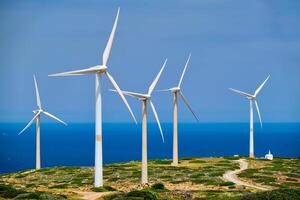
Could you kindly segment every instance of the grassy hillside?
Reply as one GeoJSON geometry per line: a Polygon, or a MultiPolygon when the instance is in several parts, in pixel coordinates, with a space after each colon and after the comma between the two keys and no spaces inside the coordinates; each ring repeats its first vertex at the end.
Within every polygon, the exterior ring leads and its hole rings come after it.
{"type": "Polygon", "coordinates": [[[300,159],[289,159],[277,158],[272,161],[257,159],[253,160],[249,160],[249,169],[242,172],[239,176],[239,178],[248,182],[252,182],[261,184],[277,188],[300,188],[300,159]]]}
{"type": "MultiPolygon", "coordinates": [[[[0,176],[0,198],[10,198],[24,196],[33,195],[33,199],[78,199],[81,197],[76,193],[83,191],[109,192],[103,199],[178,199],[227,199],[246,198],[254,199],[254,196],[250,197],[248,195],[256,195],[254,189],[234,185],[234,183],[225,181],[221,178],[225,171],[237,169],[240,167],[231,156],[223,158],[191,158],[181,159],[179,167],[170,167],[171,161],[167,160],[155,160],[149,161],[148,169],[149,185],[140,185],[141,166],[141,162],[130,162],[105,165],[104,170],[104,175],[105,187],[101,188],[93,188],[93,168],[87,167],[60,167],[46,168],[39,170],[29,170],[0,176]]],[[[249,161],[249,169],[240,174],[241,179],[278,189],[277,194],[289,191],[294,195],[299,195],[300,183],[300,159],[276,159],[272,161],[262,160],[257,159],[249,161]]],[[[268,195],[268,193],[263,193],[263,195],[268,195]]]]}

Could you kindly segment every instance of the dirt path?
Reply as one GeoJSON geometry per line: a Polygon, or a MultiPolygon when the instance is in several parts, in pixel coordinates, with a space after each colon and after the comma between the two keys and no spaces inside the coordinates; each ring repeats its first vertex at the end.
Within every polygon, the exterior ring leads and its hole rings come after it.
{"type": "Polygon", "coordinates": [[[240,169],[238,169],[233,171],[229,171],[224,174],[223,177],[226,181],[230,181],[236,184],[236,185],[249,187],[254,188],[260,190],[269,190],[268,188],[256,185],[252,184],[254,183],[245,182],[241,180],[237,177],[237,173],[238,174],[247,169],[248,169],[248,162],[246,160],[242,159],[235,161],[238,162],[240,165],[240,169]]]}

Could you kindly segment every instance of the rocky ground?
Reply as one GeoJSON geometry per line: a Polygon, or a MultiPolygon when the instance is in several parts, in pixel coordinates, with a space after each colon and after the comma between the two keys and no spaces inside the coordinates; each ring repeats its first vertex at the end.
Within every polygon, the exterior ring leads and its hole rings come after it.
{"type": "MultiPolygon", "coordinates": [[[[22,199],[103,199],[107,200],[112,199],[237,199],[246,198],[250,195],[260,194],[260,190],[256,188],[238,185],[223,178],[225,172],[239,169],[241,165],[235,160],[241,158],[226,157],[222,158],[189,158],[181,159],[178,167],[171,167],[171,160],[153,160],[148,162],[148,167],[149,185],[140,185],[141,163],[135,161],[124,163],[120,163],[105,165],[104,170],[104,177],[105,187],[99,188],[93,188],[93,168],[87,167],[58,167],[46,168],[39,170],[30,170],[7,174],[0,175],[0,199],[9,199],[9,198],[22,199]]],[[[273,194],[277,192],[286,194],[290,192],[294,195],[292,199],[300,197],[300,159],[290,159],[276,158],[272,161],[261,159],[250,160],[246,158],[242,158],[248,163],[248,169],[244,170],[236,177],[242,181],[251,184],[259,185],[275,191],[273,194]]],[[[267,191],[261,194],[269,195],[267,191]]]]}

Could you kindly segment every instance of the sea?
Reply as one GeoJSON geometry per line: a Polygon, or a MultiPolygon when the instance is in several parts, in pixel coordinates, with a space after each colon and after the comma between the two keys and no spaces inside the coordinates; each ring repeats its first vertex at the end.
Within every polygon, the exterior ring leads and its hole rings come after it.
{"type": "MultiPolygon", "coordinates": [[[[247,156],[249,151],[249,123],[178,123],[179,157],[214,157],[240,155],[241,156],[247,156]]],[[[41,123],[41,163],[42,167],[62,166],[94,166],[95,142],[95,130],[94,123],[76,123],[65,126],[55,123],[41,123]]],[[[26,124],[22,123],[0,123],[0,174],[35,168],[35,126],[33,125],[19,136],[18,133],[26,124]]],[[[275,157],[300,157],[300,123],[264,123],[262,129],[259,124],[255,124],[254,129],[254,147],[256,157],[263,157],[270,150],[275,157]]],[[[141,124],[127,123],[103,123],[103,159],[104,163],[109,163],[122,162],[136,160],[141,160],[141,124]]],[[[172,159],[172,154],[173,142],[172,137],[173,129],[171,123],[163,123],[162,128],[164,132],[165,140],[163,144],[158,127],[155,123],[148,123],[148,159],[172,159]]]]}

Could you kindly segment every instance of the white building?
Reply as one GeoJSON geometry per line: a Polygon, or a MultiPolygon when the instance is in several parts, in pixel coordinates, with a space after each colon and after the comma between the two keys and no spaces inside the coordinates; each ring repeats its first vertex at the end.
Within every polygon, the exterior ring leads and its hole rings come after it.
{"type": "Polygon", "coordinates": [[[268,153],[268,154],[265,155],[265,159],[272,160],[273,160],[273,156],[270,151],[270,149],[268,153]]]}

